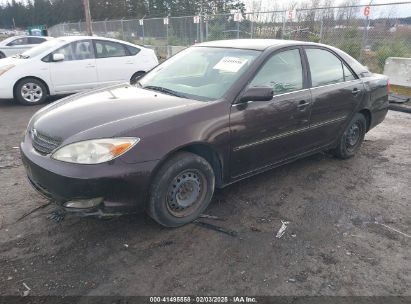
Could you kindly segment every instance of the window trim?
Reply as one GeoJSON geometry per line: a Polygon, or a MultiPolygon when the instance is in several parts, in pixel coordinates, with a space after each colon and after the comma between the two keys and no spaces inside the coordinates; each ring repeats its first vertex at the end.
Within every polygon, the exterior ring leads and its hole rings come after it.
{"type": "Polygon", "coordinates": [[[140,50],[136,55],[132,55],[129,51],[125,44],[118,42],[109,40],[97,39],[93,39],[92,41],[93,43],[95,59],[100,59],[117,58],[135,56],[142,51],[140,50]],[[97,53],[97,49],[96,44],[98,42],[107,43],[105,42],[111,43],[118,44],[122,46],[125,51],[125,54],[127,55],[118,56],[102,57],[98,57],[97,53]]]}
{"type": "MultiPolygon", "coordinates": [[[[273,97],[279,96],[285,94],[289,94],[303,90],[305,90],[309,88],[309,82],[308,84],[307,74],[306,63],[304,59],[303,54],[302,47],[297,45],[295,46],[290,46],[277,49],[268,54],[260,64],[258,68],[251,74],[247,82],[242,91],[238,96],[241,96],[242,92],[246,89],[250,87],[249,86],[258,73],[259,73],[268,61],[274,56],[280,53],[287,51],[293,50],[297,50],[299,51],[302,70],[302,74],[303,86],[302,88],[294,91],[276,94],[273,95],[273,97]]],[[[236,102],[233,104],[237,104],[236,102]]]]}
{"type": "Polygon", "coordinates": [[[358,76],[344,59],[337,53],[331,49],[322,46],[308,45],[309,46],[304,46],[302,47],[306,63],[307,73],[308,78],[309,82],[309,88],[315,88],[322,87],[339,84],[358,80],[359,78],[358,76]],[[340,60],[341,64],[341,69],[342,67],[344,81],[340,82],[333,83],[317,86],[313,86],[312,83],[311,70],[306,50],[308,49],[318,49],[322,50],[327,51],[335,56],[340,60]],[[351,72],[355,79],[347,81],[345,80],[345,76],[343,66],[344,64],[351,72]]]}

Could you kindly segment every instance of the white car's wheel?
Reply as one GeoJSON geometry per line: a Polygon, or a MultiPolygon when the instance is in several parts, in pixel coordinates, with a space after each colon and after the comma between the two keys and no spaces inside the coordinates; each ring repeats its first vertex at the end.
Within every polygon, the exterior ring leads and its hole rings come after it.
{"type": "Polygon", "coordinates": [[[0,53],[0,59],[6,58],[5,54],[1,52],[0,53]]]}
{"type": "Polygon", "coordinates": [[[27,105],[35,105],[43,103],[47,97],[47,91],[46,87],[44,83],[34,78],[27,78],[18,82],[15,89],[15,97],[20,104],[27,105]]]}

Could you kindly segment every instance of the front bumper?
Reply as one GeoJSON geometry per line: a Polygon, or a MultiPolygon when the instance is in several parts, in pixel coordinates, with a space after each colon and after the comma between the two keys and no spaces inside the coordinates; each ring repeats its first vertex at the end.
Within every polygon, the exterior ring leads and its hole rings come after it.
{"type": "Polygon", "coordinates": [[[106,163],[95,165],[84,165],[72,164],[54,160],[48,155],[44,156],[36,152],[32,147],[30,138],[27,135],[25,141],[21,143],[20,147],[22,160],[28,176],[29,181],[36,190],[59,205],[64,207],[65,203],[72,201],[86,200],[102,198],[102,203],[96,206],[85,209],[73,208],[64,208],[70,211],[93,212],[97,210],[102,210],[106,213],[119,212],[124,212],[134,209],[143,208],[148,194],[150,178],[153,171],[159,161],[151,161],[133,164],[125,163],[119,158],[106,163]]]}

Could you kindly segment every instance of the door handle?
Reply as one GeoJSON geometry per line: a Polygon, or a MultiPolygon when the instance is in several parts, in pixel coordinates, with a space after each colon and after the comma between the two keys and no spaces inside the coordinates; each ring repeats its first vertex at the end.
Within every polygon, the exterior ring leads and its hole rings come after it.
{"type": "Polygon", "coordinates": [[[94,65],[87,65],[86,68],[94,68],[96,66],[94,65]]]}
{"type": "Polygon", "coordinates": [[[310,105],[310,102],[309,102],[305,100],[301,100],[297,106],[297,108],[301,110],[305,110],[306,107],[310,105]]]}
{"type": "Polygon", "coordinates": [[[355,88],[352,90],[352,94],[355,95],[359,94],[359,93],[362,91],[357,88],[355,88]]]}

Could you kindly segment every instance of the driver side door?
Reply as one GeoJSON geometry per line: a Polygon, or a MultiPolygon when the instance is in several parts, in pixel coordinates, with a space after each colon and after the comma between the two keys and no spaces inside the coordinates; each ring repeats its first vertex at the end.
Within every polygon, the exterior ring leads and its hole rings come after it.
{"type": "Polygon", "coordinates": [[[273,87],[274,97],[269,101],[252,101],[232,105],[230,117],[231,141],[231,177],[235,179],[266,167],[301,153],[308,144],[305,132],[308,128],[311,108],[311,95],[307,82],[305,63],[302,59],[302,49],[297,47],[278,51],[268,58],[251,81],[247,87],[273,87]]]}
{"type": "Polygon", "coordinates": [[[49,60],[50,64],[50,77],[56,93],[71,93],[95,87],[98,85],[96,62],[93,49],[92,42],[89,40],[80,40],[67,44],[50,54],[49,60]],[[58,53],[63,54],[65,58],[63,61],[55,62],[52,61],[52,55],[58,53]]]}

